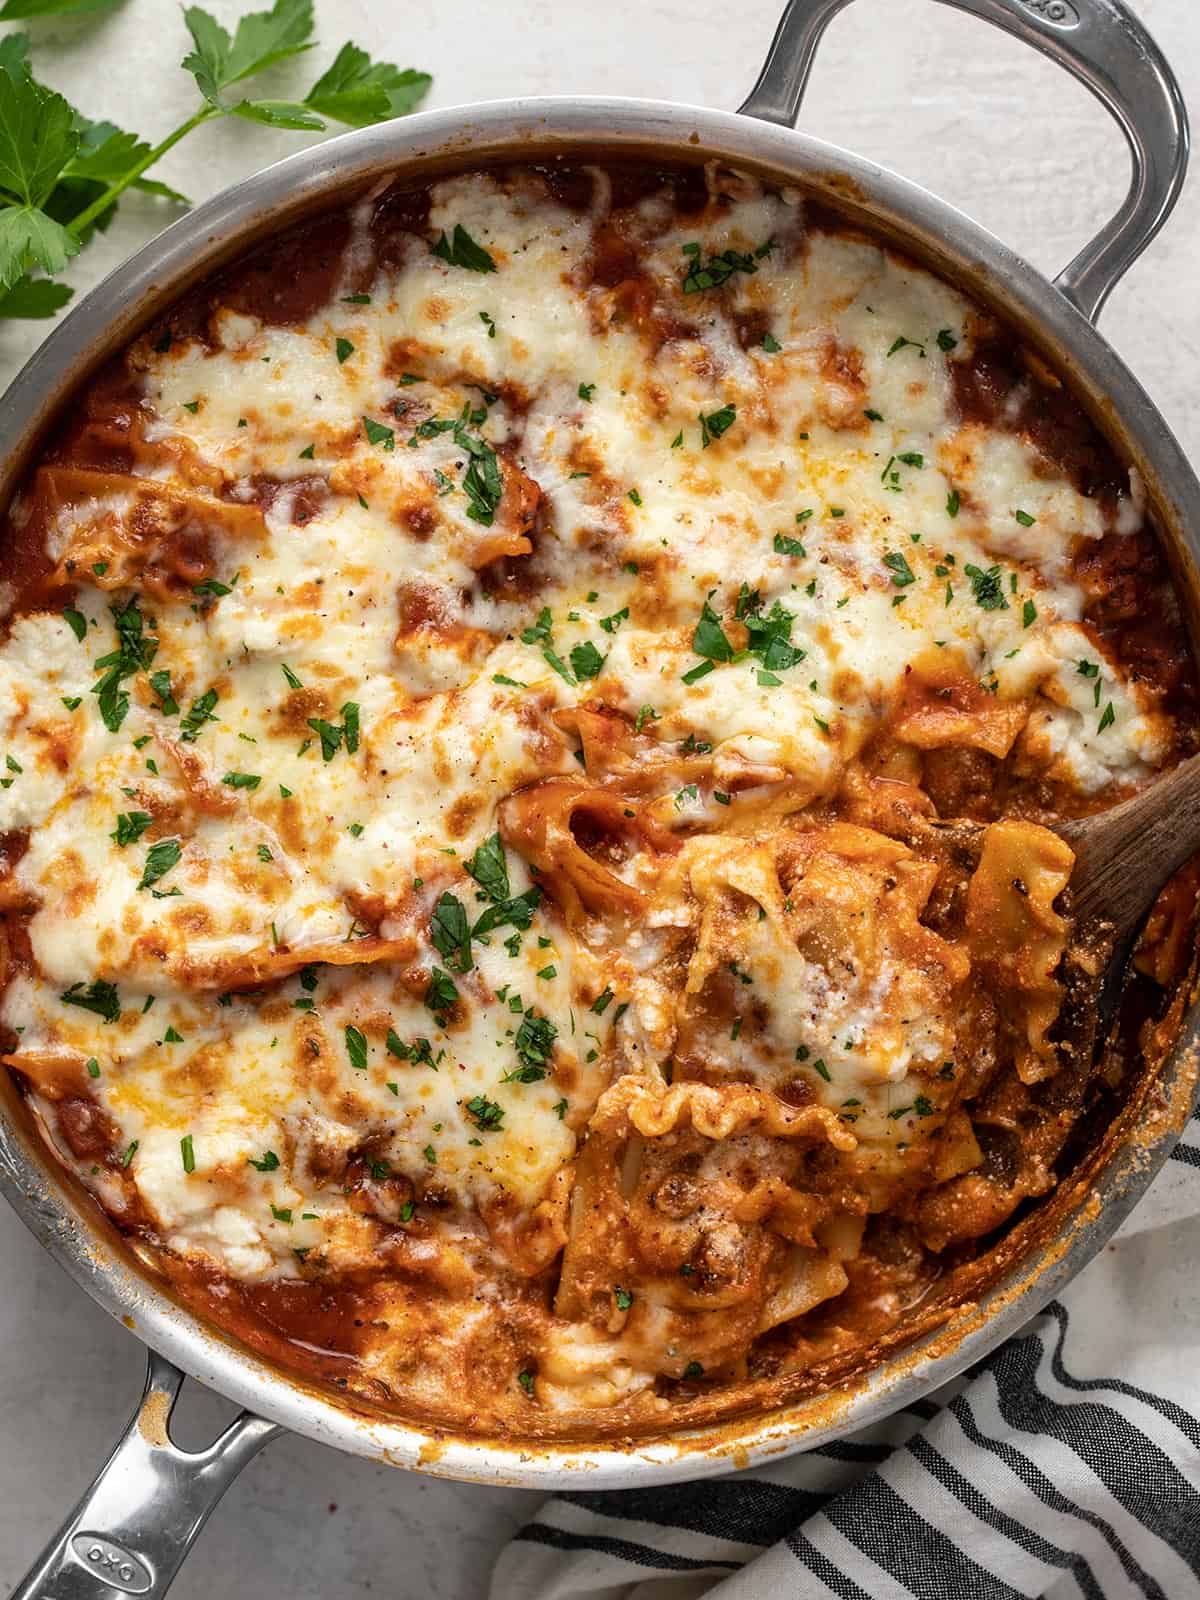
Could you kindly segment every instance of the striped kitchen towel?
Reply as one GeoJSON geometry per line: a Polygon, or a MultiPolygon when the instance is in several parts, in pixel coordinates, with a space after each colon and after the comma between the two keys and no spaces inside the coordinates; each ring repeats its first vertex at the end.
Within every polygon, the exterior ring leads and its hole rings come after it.
{"type": "Polygon", "coordinates": [[[733,1477],[641,1490],[565,1494],[549,1500],[503,1551],[492,1579],[491,1600],[779,1600],[1084,1600],[1200,1600],[1200,1120],[1196,1118],[1137,1210],[1097,1259],[1042,1313],[982,1364],[922,1402],[847,1440],[733,1477]]]}

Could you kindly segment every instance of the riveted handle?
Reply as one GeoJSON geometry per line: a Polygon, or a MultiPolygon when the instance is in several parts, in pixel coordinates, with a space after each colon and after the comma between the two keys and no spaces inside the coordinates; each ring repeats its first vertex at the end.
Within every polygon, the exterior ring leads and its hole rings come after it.
{"type": "Polygon", "coordinates": [[[280,1428],[244,1411],[209,1448],[187,1453],[173,1444],[168,1431],[171,1412],[184,1380],[184,1373],[151,1351],[144,1393],[121,1439],[95,1479],[23,1581],[14,1590],[9,1600],[123,1600],[132,1595],[158,1600],[164,1596],[201,1528],[237,1473],[280,1428]]]}
{"type": "MultiPolygon", "coordinates": [[[[1177,79],[1150,34],[1120,0],[939,0],[996,25],[1061,64],[1099,99],[1124,131],[1132,157],[1131,187],[1119,210],[1058,276],[1056,286],[1089,321],[1095,321],[1112,289],[1165,222],[1175,204],[1183,184],[1189,153],[1188,118],[1177,79]]],[[[790,128],[795,123],[819,43],[829,23],[852,0],[789,0],[758,80],[740,111],[790,128]]]]}

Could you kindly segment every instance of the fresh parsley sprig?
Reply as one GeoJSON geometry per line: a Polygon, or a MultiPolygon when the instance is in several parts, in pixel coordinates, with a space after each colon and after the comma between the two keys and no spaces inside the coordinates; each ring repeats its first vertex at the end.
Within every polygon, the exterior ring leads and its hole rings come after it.
{"type": "MultiPolygon", "coordinates": [[[[343,45],[332,63],[299,101],[247,98],[238,87],[271,67],[308,52],[315,44],[312,0],[276,0],[269,10],[243,15],[232,33],[198,5],[187,7],[183,17],[193,45],[181,64],[194,77],[202,98],[198,109],[155,145],[106,121],[93,121],[31,74],[28,36],[17,32],[0,39],[0,317],[41,318],[53,316],[71,297],[70,287],[52,281],[98,230],[107,226],[124,191],[134,187],[175,204],[189,204],[184,195],[145,174],[185,137],[207,122],[231,115],[272,127],[322,132],[328,118],[358,128],[408,113],[422,100],[432,80],[428,74],[372,59],[353,42],[343,45]]],[[[97,0],[7,0],[0,17],[92,12],[102,8],[97,0]]]]}

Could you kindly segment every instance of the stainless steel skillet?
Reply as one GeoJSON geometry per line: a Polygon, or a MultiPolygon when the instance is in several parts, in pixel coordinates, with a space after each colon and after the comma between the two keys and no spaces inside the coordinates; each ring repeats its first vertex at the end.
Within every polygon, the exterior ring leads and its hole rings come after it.
{"type": "MultiPolygon", "coordinates": [[[[1052,284],[996,239],[926,191],[860,158],[791,131],[821,34],[849,0],[790,0],[758,82],[739,115],[652,101],[612,98],[515,100],[436,112],[345,136],[270,168],[185,217],[109,277],[57,328],[0,401],[0,495],[9,495],[48,424],[89,373],[189,284],[291,222],[393,172],[413,178],[490,159],[592,150],[696,160],[714,157],[808,189],[958,283],[1020,328],[1030,344],[1071,381],[1123,457],[1140,469],[1169,548],[1194,640],[1200,640],[1200,484],[1152,402],[1092,325],[1109,291],[1167,218],[1181,188],[1187,159],[1187,122],[1176,81],[1152,40],[1117,0],[943,0],[1015,35],[1058,61],[1097,94],[1121,124],[1133,156],[1133,185],[1119,212],[1052,284]]],[[[628,1449],[609,1444],[536,1446],[440,1437],[420,1428],[366,1414],[280,1371],[183,1310],[48,1157],[7,1079],[0,1086],[0,1184],[29,1227],[78,1283],[152,1348],[145,1396],[109,1461],[16,1593],[16,1600],[114,1600],[121,1595],[163,1595],[209,1512],[242,1465],[276,1432],[287,1427],[345,1450],[451,1477],[546,1488],[627,1486],[715,1474],[834,1439],[927,1393],[1012,1334],[1099,1251],[1166,1159],[1191,1102],[1200,1037],[1200,1012],[1191,1008],[1170,1061],[1134,1098],[1117,1137],[1105,1145],[1056,1217],[1056,1228],[1008,1268],[978,1305],[961,1309],[946,1327],[885,1360],[848,1391],[628,1449]],[[214,1446],[185,1454],[169,1441],[169,1413],[186,1372],[248,1408],[214,1446]]]]}

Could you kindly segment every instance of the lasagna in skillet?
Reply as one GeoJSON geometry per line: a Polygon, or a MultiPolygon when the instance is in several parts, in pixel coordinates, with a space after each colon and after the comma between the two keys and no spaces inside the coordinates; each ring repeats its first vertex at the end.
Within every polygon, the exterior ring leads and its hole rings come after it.
{"type": "MultiPolygon", "coordinates": [[[[55,1154],[185,1301],[262,1352],[403,1416],[488,1435],[637,1437],[821,1384],[886,1341],[1060,1181],[1105,1082],[1088,1037],[1087,958],[1068,920],[1072,853],[1051,825],[1113,803],[1194,747],[1194,681],[1184,631],[1141,491],[1053,373],[956,289],[793,193],[730,171],[612,164],[452,175],[421,191],[388,186],[286,234],[192,292],[85,387],[14,498],[0,561],[4,615],[0,663],[4,1057],[55,1154]]],[[[1161,900],[1140,958],[1152,1021],[1179,980],[1192,882],[1161,900]]]]}

